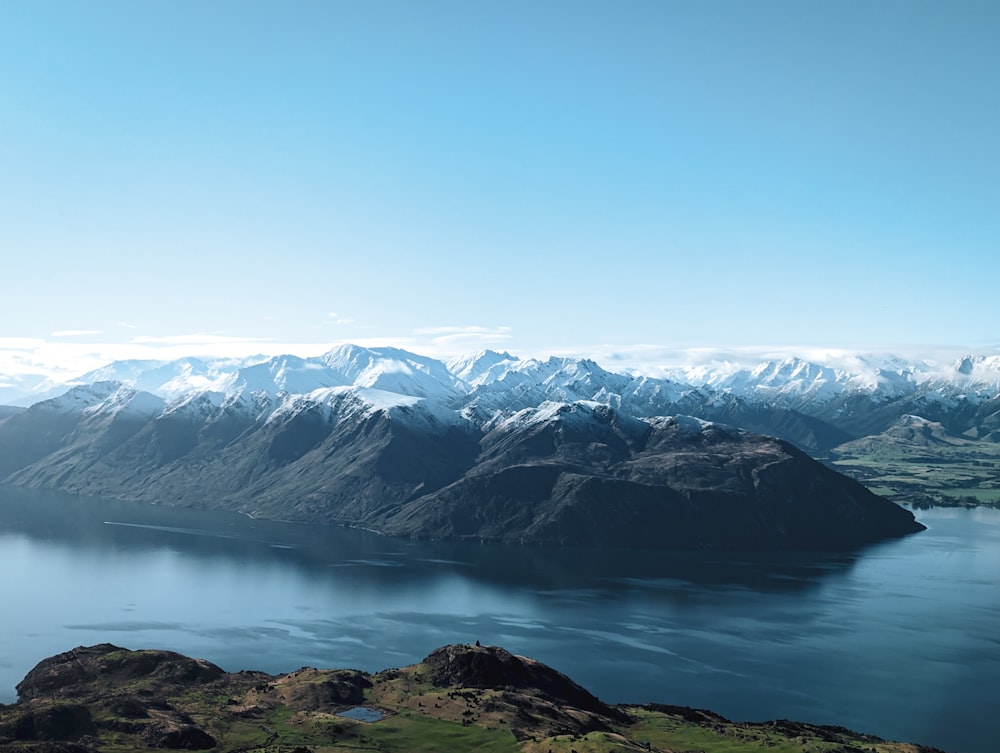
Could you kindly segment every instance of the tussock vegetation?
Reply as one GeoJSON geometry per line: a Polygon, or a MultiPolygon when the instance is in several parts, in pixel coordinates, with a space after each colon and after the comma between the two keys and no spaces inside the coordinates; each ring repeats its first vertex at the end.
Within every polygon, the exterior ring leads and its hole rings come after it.
{"type": "Polygon", "coordinates": [[[0,751],[43,753],[118,753],[172,749],[224,751],[228,753],[342,753],[364,751],[399,753],[482,751],[488,753],[608,753],[623,751],[738,753],[764,750],[786,753],[933,753],[931,748],[886,741],[844,729],[792,722],[734,723],[710,712],[674,706],[609,707],[565,676],[544,665],[496,647],[457,645],[436,650],[420,664],[370,675],[359,671],[302,669],[278,677],[258,672],[226,673],[212,664],[163,651],[129,651],[106,644],[76,649],[40,662],[19,686],[19,703],[0,708],[0,751]],[[377,721],[361,721],[342,715],[361,706],[377,721]]]}

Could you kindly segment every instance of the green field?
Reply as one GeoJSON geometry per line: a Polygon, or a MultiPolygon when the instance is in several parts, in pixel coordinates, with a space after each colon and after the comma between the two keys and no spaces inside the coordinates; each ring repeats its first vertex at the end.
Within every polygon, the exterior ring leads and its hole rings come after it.
{"type": "Polygon", "coordinates": [[[835,449],[826,461],[838,470],[862,482],[872,490],[898,502],[915,506],[1000,505],[1000,444],[956,438],[948,442],[909,443],[896,438],[881,435],[848,443],[835,449]]]}

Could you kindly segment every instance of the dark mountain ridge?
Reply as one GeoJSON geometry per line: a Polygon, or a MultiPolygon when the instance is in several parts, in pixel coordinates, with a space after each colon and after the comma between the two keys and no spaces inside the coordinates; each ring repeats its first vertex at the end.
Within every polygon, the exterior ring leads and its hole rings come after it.
{"type": "Polygon", "coordinates": [[[911,514],[814,461],[783,441],[692,418],[639,417],[597,401],[552,402],[483,418],[477,410],[454,410],[426,398],[341,386],[301,395],[195,393],[173,403],[123,385],[105,382],[80,387],[0,421],[0,477],[5,483],[162,504],[222,508],[268,518],[360,526],[388,534],[424,538],[460,538],[538,544],[663,548],[786,549],[845,548],[922,530],[911,514]]]}

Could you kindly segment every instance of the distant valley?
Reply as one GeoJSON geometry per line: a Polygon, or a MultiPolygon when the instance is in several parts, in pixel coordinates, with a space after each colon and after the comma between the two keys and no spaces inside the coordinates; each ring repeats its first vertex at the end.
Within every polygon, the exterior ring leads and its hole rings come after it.
{"type": "Polygon", "coordinates": [[[262,517],[355,525],[395,535],[560,544],[696,548],[838,548],[920,530],[908,513],[830,468],[835,468],[900,501],[989,502],[1000,495],[997,472],[1000,420],[1000,358],[969,357],[946,367],[908,363],[861,363],[854,373],[791,359],[746,370],[687,370],[655,378],[613,373],[586,359],[524,359],[489,351],[447,363],[397,349],[341,346],[320,357],[117,362],[63,385],[21,396],[0,412],[0,479],[4,483],[172,505],[220,507],[262,517]]]}

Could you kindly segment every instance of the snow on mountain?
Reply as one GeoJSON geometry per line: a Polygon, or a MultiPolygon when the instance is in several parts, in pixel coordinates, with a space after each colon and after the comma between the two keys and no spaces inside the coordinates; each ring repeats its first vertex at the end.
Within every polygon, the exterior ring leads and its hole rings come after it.
{"type": "Polygon", "coordinates": [[[481,415],[501,411],[509,413],[525,408],[535,407],[547,401],[562,402],[596,401],[639,415],[650,415],[675,401],[692,388],[668,380],[634,376],[606,371],[592,360],[553,357],[546,360],[531,359],[511,361],[499,361],[478,376],[464,404],[481,415]]]}
{"type": "Polygon", "coordinates": [[[389,411],[395,408],[408,407],[422,402],[422,398],[370,388],[357,388],[350,386],[337,386],[316,389],[304,394],[288,394],[272,414],[268,421],[279,420],[315,406],[322,406],[347,414],[370,416],[382,411],[389,411]]]}
{"type": "Polygon", "coordinates": [[[333,349],[320,357],[323,363],[342,377],[342,384],[378,389],[410,396],[447,400],[460,394],[460,383],[448,370],[443,362],[395,348],[364,348],[353,345],[344,345],[333,349]]]}
{"type": "Polygon", "coordinates": [[[218,389],[219,384],[226,376],[225,367],[229,362],[213,362],[195,358],[184,358],[172,361],[133,360],[117,361],[83,375],[74,381],[80,383],[88,383],[94,381],[114,381],[129,385],[137,390],[156,394],[167,399],[175,398],[194,390],[218,389]]]}
{"type": "Polygon", "coordinates": [[[595,409],[599,407],[607,407],[597,402],[580,400],[575,402],[545,401],[536,407],[527,407],[509,415],[497,414],[493,420],[484,427],[484,429],[502,432],[527,428],[532,426],[557,423],[582,425],[590,421],[595,409]]]}
{"type": "Polygon", "coordinates": [[[242,416],[254,421],[265,420],[273,411],[343,400],[352,391],[361,411],[389,410],[394,417],[409,415],[414,420],[457,421],[486,426],[549,403],[600,403],[636,417],[696,413],[715,418],[745,415],[738,406],[735,414],[728,412],[734,400],[766,409],[779,408],[835,421],[856,417],[869,406],[883,406],[900,399],[903,412],[922,412],[929,403],[946,408],[968,403],[979,404],[1000,394],[1000,356],[967,356],[950,363],[867,356],[832,356],[821,362],[795,358],[765,361],[750,369],[726,362],[669,372],[671,379],[609,372],[591,360],[561,357],[520,359],[508,353],[484,351],[446,363],[396,348],[368,348],[344,344],[315,359],[290,355],[236,359],[185,358],[174,361],[118,361],[84,375],[61,387],[76,385],[49,407],[76,411],[106,401],[122,384],[135,394],[131,399],[121,395],[119,410],[158,411],[166,415],[242,416]]]}
{"type": "Polygon", "coordinates": [[[305,394],[287,394],[267,418],[267,423],[287,421],[303,412],[320,410],[325,420],[332,421],[367,419],[381,413],[387,414],[395,420],[425,429],[442,427],[467,423],[466,419],[458,412],[445,407],[439,401],[372,388],[348,386],[338,386],[317,389],[305,394]]]}
{"type": "MultiPolygon", "coordinates": [[[[722,425],[695,417],[682,414],[678,414],[671,416],[665,416],[651,417],[647,419],[647,423],[656,428],[664,428],[670,426],[674,426],[684,434],[696,435],[708,429],[721,427],[722,425]]],[[[733,427],[724,427],[731,430],[733,427]]]]}
{"type": "Polygon", "coordinates": [[[368,349],[350,345],[337,348],[318,358],[303,358],[292,355],[208,360],[185,358],[174,361],[135,360],[117,361],[78,377],[54,390],[52,396],[65,392],[68,387],[103,382],[120,383],[158,396],[170,402],[182,401],[191,394],[209,391],[229,396],[262,394],[275,398],[288,394],[306,394],[318,389],[337,386],[355,386],[414,396],[448,400],[460,395],[460,381],[450,373],[444,363],[395,348],[368,349]]]}
{"type": "Polygon", "coordinates": [[[725,392],[750,401],[797,408],[822,405],[847,395],[864,395],[881,402],[920,395],[930,398],[948,399],[967,392],[982,399],[1000,393],[1000,356],[968,356],[950,364],[866,356],[832,358],[830,363],[818,363],[796,358],[765,361],[752,368],[732,368],[730,364],[710,365],[670,372],[691,384],[725,392]]]}
{"type": "MultiPolygon", "coordinates": [[[[137,418],[151,418],[161,413],[166,406],[166,402],[161,398],[150,393],[136,390],[130,386],[120,385],[102,401],[88,406],[83,411],[84,415],[127,416],[137,418]]],[[[115,383],[103,383],[109,385],[115,383]]]]}
{"type": "Polygon", "coordinates": [[[284,394],[305,394],[317,389],[348,384],[342,373],[318,359],[310,359],[287,355],[270,358],[262,362],[240,368],[219,380],[217,388],[227,393],[262,393],[273,396],[284,394]]]}
{"type": "Polygon", "coordinates": [[[226,394],[211,390],[197,392],[191,392],[169,403],[161,413],[160,417],[183,417],[199,421],[206,421],[219,413],[226,400],[226,394]]]}
{"type": "Polygon", "coordinates": [[[471,355],[453,359],[447,363],[447,370],[465,384],[471,387],[497,380],[513,365],[520,359],[506,352],[500,353],[490,350],[484,350],[471,355]]]}
{"type": "Polygon", "coordinates": [[[80,413],[100,405],[116,393],[121,387],[120,383],[112,381],[98,381],[93,383],[75,386],[58,396],[41,401],[35,405],[41,410],[62,413],[80,413]]]}
{"type": "Polygon", "coordinates": [[[954,362],[927,381],[936,387],[952,385],[970,392],[984,394],[988,396],[995,396],[1000,393],[1000,356],[976,356],[968,355],[954,362]]]}
{"type": "Polygon", "coordinates": [[[683,376],[700,386],[729,393],[744,399],[769,402],[782,401],[798,402],[803,400],[827,401],[835,397],[843,391],[845,381],[850,375],[845,372],[798,358],[788,358],[763,362],[751,369],[736,369],[724,368],[717,371],[708,366],[685,372],[683,376]]]}

